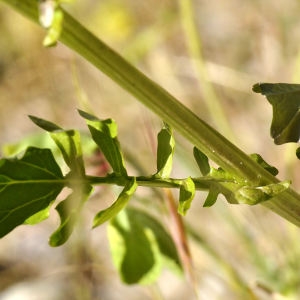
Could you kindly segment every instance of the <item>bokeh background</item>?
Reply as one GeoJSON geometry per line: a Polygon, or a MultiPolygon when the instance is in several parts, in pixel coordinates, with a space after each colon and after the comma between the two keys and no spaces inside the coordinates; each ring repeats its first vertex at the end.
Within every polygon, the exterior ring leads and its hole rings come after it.
{"type": "MultiPolygon", "coordinates": [[[[300,188],[299,163],[295,158],[296,144],[275,146],[269,134],[272,111],[266,99],[250,90],[255,82],[300,82],[300,2],[296,0],[225,0],[150,0],[146,1],[124,0],[84,0],[65,5],[66,9],[95,34],[171,93],[203,119],[213,126],[247,153],[259,153],[272,165],[278,167],[280,180],[291,179],[296,190],[300,188]],[[191,1],[195,28],[189,23],[190,17],[183,8],[191,1]]],[[[155,154],[156,135],[163,123],[154,114],[79,56],[60,44],[50,49],[42,48],[45,31],[4,4],[0,3],[0,143],[3,155],[7,155],[8,147],[41,132],[28,118],[29,114],[48,119],[66,128],[86,129],[84,122],[77,113],[77,108],[93,111],[99,118],[114,118],[119,125],[119,136],[132,174],[138,174],[141,168],[145,175],[154,173],[156,165],[155,154]]],[[[196,299],[193,287],[186,279],[165,270],[157,283],[150,286],[126,286],[120,280],[111,261],[105,226],[91,230],[91,220],[96,212],[110,204],[118,196],[114,187],[99,187],[85,208],[80,227],[66,245],[52,249],[48,244],[48,238],[60,222],[53,208],[50,218],[37,226],[21,226],[0,241],[0,300],[33,299],[102,299],[107,300],[130,299],[196,299]]],[[[245,299],[244,286],[249,287],[254,293],[248,299],[297,299],[300,294],[300,259],[299,229],[262,206],[230,205],[221,197],[212,208],[202,208],[206,193],[198,192],[184,221],[193,234],[188,236],[197,282],[198,299],[245,299]]],[[[192,145],[175,133],[177,144],[172,177],[198,176],[198,172],[192,157],[192,145]]],[[[140,189],[136,201],[142,199],[150,213],[160,214],[157,195],[148,189],[140,189]]],[[[95,168],[91,165],[89,170],[92,174],[95,168]]],[[[48,141],[38,140],[47,146],[48,141]]]]}

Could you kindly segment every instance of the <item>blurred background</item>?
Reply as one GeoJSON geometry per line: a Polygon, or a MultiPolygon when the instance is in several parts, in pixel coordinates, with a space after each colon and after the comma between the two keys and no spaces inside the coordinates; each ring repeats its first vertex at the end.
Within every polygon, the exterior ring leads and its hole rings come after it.
{"type": "MultiPolygon", "coordinates": [[[[247,153],[260,153],[268,163],[278,168],[280,180],[291,179],[296,190],[300,188],[299,163],[295,156],[296,144],[275,146],[269,134],[269,129],[272,117],[272,108],[263,96],[252,93],[252,85],[258,82],[300,82],[300,2],[296,0],[225,0],[151,0],[145,1],[123,0],[84,0],[65,5],[66,9],[97,36],[108,44],[186,105],[201,118],[213,126],[247,153]]],[[[162,121],[121,88],[79,56],[60,44],[53,48],[42,48],[45,31],[2,3],[0,7],[0,136],[3,157],[8,153],[8,147],[42,132],[27,118],[29,114],[50,120],[65,128],[87,129],[76,109],[90,110],[100,118],[114,118],[119,126],[119,138],[132,174],[149,175],[154,173],[156,168],[156,136],[162,125],[162,121]]],[[[126,286],[120,280],[111,260],[105,225],[91,230],[91,222],[94,214],[111,203],[117,196],[116,188],[104,186],[96,189],[95,194],[85,207],[80,228],[65,245],[52,249],[48,244],[48,238],[60,222],[54,208],[49,219],[34,227],[20,226],[0,241],[0,300],[33,299],[46,300],[69,299],[197,299],[192,286],[186,279],[165,270],[157,283],[150,286],[126,286]]],[[[202,208],[206,194],[198,191],[191,208],[184,220],[187,230],[191,233],[188,238],[197,284],[198,299],[245,299],[245,286],[251,290],[248,299],[297,299],[300,294],[300,259],[299,229],[262,206],[230,205],[221,196],[212,208],[202,208]]],[[[175,133],[177,145],[172,177],[200,176],[192,155],[192,145],[175,133]]],[[[148,189],[139,189],[138,196],[150,211],[159,215],[160,200],[156,193],[148,189]]],[[[40,137],[37,143],[48,145],[49,141],[40,137]]],[[[95,167],[87,157],[90,167],[89,172],[93,174],[95,167]]],[[[162,217],[165,227],[169,226],[166,218],[162,217]]],[[[175,198],[178,192],[172,191],[175,198]]]]}

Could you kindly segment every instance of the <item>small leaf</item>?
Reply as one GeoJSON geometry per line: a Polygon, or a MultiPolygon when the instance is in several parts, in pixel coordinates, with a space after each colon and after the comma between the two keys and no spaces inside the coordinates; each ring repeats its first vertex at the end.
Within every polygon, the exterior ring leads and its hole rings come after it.
{"type": "Polygon", "coordinates": [[[79,177],[85,177],[85,171],[84,164],[82,156],[81,141],[79,132],[75,130],[61,130],[59,131],[51,132],[51,137],[54,141],[60,150],[66,163],[72,172],[74,176],[79,177]]]}
{"type": "Polygon", "coordinates": [[[244,186],[237,190],[235,194],[236,198],[240,204],[241,203],[251,205],[255,205],[257,204],[271,199],[284,191],[289,188],[290,184],[290,182],[288,181],[284,181],[279,183],[256,187],[244,186]]]}
{"type": "Polygon", "coordinates": [[[153,282],[157,279],[161,272],[163,265],[166,264],[178,272],[182,270],[174,242],[161,224],[154,218],[142,211],[132,208],[127,208],[112,219],[108,227],[108,234],[113,261],[117,268],[123,281],[128,284],[149,284],[153,282]]]}
{"type": "Polygon", "coordinates": [[[202,152],[197,148],[195,146],[193,149],[193,154],[196,161],[200,170],[201,174],[204,176],[208,175],[210,171],[210,167],[208,159],[208,157],[202,152]]]}
{"type": "Polygon", "coordinates": [[[49,206],[42,210],[29,217],[29,218],[24,221],[24,224],[27,225],[35,225],[45,220],[49,217],[50,213],[50,209],[52,205],[52,201],[49,206]]]}
{"type": "Polygon", "coordinates": [[[270,184],[265,186],[257,187],[260,189],[267,195],[271,197],[277,196],[279,194],[288,189],[291,183],[290,181],[282,181],[282,182],[274,184],[270,184]]]}
{"type": "Polygon", "coordinates": [[[236,182],[237,184],[235,177],[221,168],[219,167],[218,169],[211,167],[210,170],[209,176],[216,179],[221,180],[225,182],[227,181],[230,182],[236,182]]]}
{"type": "Polygon", "coordinates": [[[31,120],[33,122],[38,126],[43,129],[49,132],[58,131],[58,130],[62,130],[62,128],[55,124],[49,121],[39,118],[35,116],[29,115],[29,117],[31,120]]]}
{"type": "Polygon", "coordinates": [[[185,215],[190,206],[195,194],[195,185],[192,179],[189,177],[183,181],[180,187],[179,202],[178,211],[181,215],[185,215]]]}
{"type": "Polygon", "coordinates": [[[33,116],[29,116],[30,118],[36,125],[49,132],[52,139],[55,143],[61,152],[63,156],[64,160],[72,172],[73,177],[85,177],[85,171],[84,164],[82,156],[81,142],[80,133],[75,130],[64,130],[57,125],[49,121],[33,116]]]}
{"type": "Polygon", "coordinates": [[[73,231],[75,225],[78,220],[83,205],[88,198],[93,188],[89,185],[83,185],[82,187],[78,188],[70,195],[66,199],[62,201],[57,205],[56,209],[59,214],[61,221],[61,223],[57,230],[52,234],[49,240],[50,246],[55,247],[59,246],[66,242],[73,231]]]}
{"type": "Polygon", "coordinates": [[[159,133],[157,137],[158,142],[157,151],[157,171],[156,175],[163,178],[169,177],[171,173],[172,167],[173,158],[175,143],[174,137],[173,137],[171,128],[166,124],[165,125],[165,126],[159,133]]]}
{"type": "Polygon", "coordinates": [[[132,180],[128,181],[118,198],[110,207],[97,213],[93,221],[93,228],[94,228],[102,224],[112,218],[116,215],[123,209],[124,209],[131,197],[134,193],[137,187],[136,179],[132,177],[132,180]]]}
{"type": "Polygon", "coordinates": [[[258,83],[253,86],[253,91],[262,94],[266,96],[269,102],[273,107],[273,117],[271,127],[271,135],[274,140],[274,144],[282,144],[292,142],[298,142],[300,135],[300,84],[293,84],[279,83],[275,84],[267,83],[258,83]]]}
{"type": "Polygon", "coordinates": [[[215,189],[212,187],[209,191],[208,195],[203,205],[203,207],[210,207],[216,203],[218,196],[220,192],[216,189],[215,189]]]}
{"type": "Polygon", "coordinates": [[[31,147],[26,150],[24,156],[20,159],[0,159],[0,237],[2,237],[19,225],[25,222],[28,218],[45,209],[54,201],[64,186],[64,179],[60,169],[49,149],[40,149],[31,147]]]}
{"type": "Polygon", "coordinates": [[[251,154],[250,157],[259,164],[270,173],[275,176],[278,174],[278,170],[274,167],[268,164],[261,156],[261,155],[254,153],[255,154],[251,154]]]}
{"type": "Polygon", "coordinates": [[[111,166],[113,170],[116,175],[123,175],[127,176],[127,172],[124,163],[124,161],[119,142],[117,138],[117,126],[114,120],[110,119],[105,120],[101,121],[96,117],[80,110],[79,111],[80,115],[85,118],[93,139],[99,147],[104,155],[111,166]]]}

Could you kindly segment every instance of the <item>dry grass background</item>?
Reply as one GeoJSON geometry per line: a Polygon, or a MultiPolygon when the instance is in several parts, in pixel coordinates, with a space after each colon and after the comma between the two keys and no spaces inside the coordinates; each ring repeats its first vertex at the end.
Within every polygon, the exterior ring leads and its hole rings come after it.
{"type": "MultiPolygon", "coordinates": [[[[293,179],[293,186],[299,190],[298,162],[294,159],[296,145],[275,146],[270,137],[271,107],[265,99],[251,91],[252,84],[259,82],[300,82],[300,2],[296,0],[225,0],[194,0],[193,5],[199,40],[202,46],[202,60],[224,113],[228,120],[236,144],[247,153],[259,153],[271,164],[279,169],[279,179],[293,179]]],[[[155,172],[155,158],[153,152],[153,142],[162,122],[158,118],[93,67],[62,45],[47,50],[41,47],[44,31],[1,3],[0,11],[0,146],[19,141],[28,135],[39,131],[27,118],[28,113],[48,119],[64,127],[85,129],[84,121],[77,115],[76,108],[90,108],[101,118],[114,118],[119,126],[119,137],[131,160],[131,168],[134,173],[138,162],[148,175],[155,172]]],[[[150,287],[126,286],[121,283],[111,263],[104,226],[91,231],[90,224],[93,214],[110,203],[117,196],[113,188],[103,187],[86,207],[81,227],[66,245],[53,249],[48,246],[47,239],[58,224],[58,217],[54,211],[49,219],[35,227],[21,226],[0,241],[0,300],[33,299],[102,299],[106,300],[131,299],[195,299],[192,287],[183,279],[165,270],[157,284],[150,287]]],[[[200,299],[247,299],[241,290],[242,284],[249,286],[257,296],[248,299],[297,299],[300,294],[300,262],[299,229],[261,206],[254,207],[228,205],[222,197],[212,208],[202,208],[205,193],[198,193],[184,221],[196,231],[198,241],[189,239],[198,281],[197,287],[200,299]]],[[[225,133],[216,116],[209,113],[204,97],[205,82],[198,80],[194,58],[189,55],[186,37],[180,16],[179,1],[171,0],[136,1],[132,0],[85,0],[68,5],[67,9],[92,31],[179,99],[206,121],[225,133]]],[[[191,146],[183,138],[176,135],[177,147],[173,177],[197,175],[192,157],[191,146]]],[[[149,211],[153,210],[150,204],[158,201],[153,193],[145,188],[138,193],[149,202],[149,211]]]]}

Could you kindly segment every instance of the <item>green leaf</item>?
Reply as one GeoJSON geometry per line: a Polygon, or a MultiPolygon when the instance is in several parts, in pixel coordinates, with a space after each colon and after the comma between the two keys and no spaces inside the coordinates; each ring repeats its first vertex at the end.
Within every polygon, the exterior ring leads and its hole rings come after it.
{"type": "Polygon", "coordinates": [[[21,159],[0,159],[0,237],[2,237],[19,225],[25,222],[28,218],[41,211],[47,208],[52,201],[54,201],[64,186],[64,179],[60,169],[49,149],[41,149],[29,147],[21,159]]]}
{"type": "Polygon", "coordinates": [[[136,179],[132,177],[132,180],[128,181],[118,198],[110,207],[97,213],[93,221],[93,228],[94,228],[102,224],[117,215],[127,204],[131,197],[134,193],[137,187],[136,179]]]}
{"type": "Polygon", "coordinates": [[[49,217],[50,213],[50,209],[52,205],[52,201],[49,206],[42,210],[41,210],[33,215],[29,217],[29,218],[24,221],[24,224],[29,225],[35,225],[45,220],[49,217]]]}
{"type": "Polygon", "coordinates": [[[251,205],[255,205],[262,202],[269,200],[274,197],[281,193],[289,188],[290,184],[290,182],[288,181],[284,181],[276,184],[271,184],[264,186],[253,187],[249,186],[244,186],[237,190],[235,194],[236,198],[240,204],[241,203],[251,205]]]}
{"type": "Polygon", "coordinates": [[[132,208],[127,208],[110,221],[108,228],[108,234],[113,261],[117,268],[123,281],[128,284],[133,284],[137,283],[144,284],[149,284],[155,281],[159,276],[164,265],[172,267],[174,271],[181,271],[181,267],[176,248],[173,241],[162,225],[154,218],[142,211],[132,208]]]}
{"type": "Polygon", "coordinates": [[[278,172],[277,168],[274,168],[276,167],[270,165],[263,159],[261,155],[254,153],[255,154],[250,154],[250,157],[259,164],[270,173],[275,176],[279,173],[278,172]]]}
{"type": "Polygon", "coordinates": [[[82,156],[81,142],[80,133],[76,130],[64,130],[57,125],[49,121],[33,116],[29,116],[30,118],[36,125],[49,132],[52,139],[55,143],[61,152],[63,156],[64,160],[72,172],[72,176],[81,177],[85,177],[85,171],[84,164],[82,156]]]}
{"type": "Polygon", "coordinates": [[[29,117],[33,123],[34,123],[38,126],[46,131],[51,132],[60,130],[64,130],[63,129],[54,123],[51,122],[35,116],[29,115],[29,117]]]}
{"type": "Polygon", "coordinates": [[[67,130],[65,131],[59,131],[51,132],[51,137],[54,141],[60,150],[66,163],[72,172],[73,175],[77,177],[84,177],[85,173],[84,162],[83,163],[81,144],[80,133],[76,130],[67,130]]]}
{"type": "Polygon", "coordinates": [[[210,167],[208,159],[208,157],[202,152],[197,148],[195,146],[193,149],[193,154],[196,161],[200,170],[201,174],[204,176],[208,175],[210,171],[210,167]]]}
{"type": "Polygon", "coordinates": [[[209,172],[208,177],[212,180],[207,198],[202,206],[209,207],[215,204],[219,194],[224,195],[228,203],[234,204],[238,203],[235,196],[235,191],[242,187],[245,183],[228,172],[219,167],[218,169],[211,167],[209,172]]]}
{"type": "Polygon", "coordinates": [[[79,111],[80,115],[85,118],[93,139],[99,147],[104,155],[111,166],[113,170],[116,175],[120,175],[127,176],[127,172],[124,163],[124,161],[119,142],[117,138],[117,126],[114,120],[110,119],[104,120],[100,120],[96,117],[80,110],[79,111]]]}
{"type": "Polygon", "coordinates": [[[275,144],[282,144],[292,142],[298,142],[300,135],[300,84],[293,84],[279,83],[275,84],[267,83],[258,83],[253,86],[253,91],[265,95],[270,103],[273,107],[273,117],[271,127],[271,135],[274,140],[275,144]]]}
{"type": "Polygon", "coordinates": [[[160,131],[157,137],[158,142],[157,151],[157,171],[156,175],[163,178],[169,177],[171,173],[172,167],[173,158],[175,143],[171,128],[165,123],[165,124],[164,128],[160,131]]]}
{"type": "Polygon", "coordinates": [[[209,191],[208,195],[203,205],[203,207],[210,207],[216,203],[219,193],[220,193],[219,190],[212,187],[209,191]]]}
{"type": "Polygon", "coordinates": [[[83,205],[88,198],[93,188],[89,185],[83,185],[78,188],[70,195],[64,200],[59,203],[56,207],[56,209],[59,214],[61,221],[61,223],[57,230],[52,234],[49,240],[50,246],[54,247],[59,246],[66,242],[72,233],[76,223],[80,215],[83,205]]]}
{"type": "Polygon", "coordinates": [[[192,179],[190,177],[182,181],[182,183],[180,187],[179,200],[178,212],[182,215],[185,215],[190,206],[195,194],[195,185],[192,179]]]}

